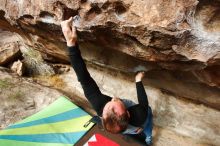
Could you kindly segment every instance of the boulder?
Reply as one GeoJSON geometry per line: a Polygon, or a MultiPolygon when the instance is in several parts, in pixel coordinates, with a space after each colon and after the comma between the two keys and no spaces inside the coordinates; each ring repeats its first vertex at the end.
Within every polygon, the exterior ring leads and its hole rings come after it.
{"type": "MultiPolygon", "coordinates": [[[[37,57],[41,62],[37,62],[31,57],[27,57],[26,65],[30,63],[30,75],[49,75],[54,74],[54,70],[51,69],[46,62],[47,61],[53,64],[68,64],[69,60],[66,51],[66,43],[60,27],[60,22],[73,16],[79,38],[78,41],[82,52],[82,56],[93,71],[98,68],[96,80],[102,88],[102,91],[112,95],[134,99],[134,97],[129,95],[131,91],[134,96],[134,90],[129,83],[125,89],[119,86],[119,81],[122,83],[133,81],[134,73],[138,66],[148,71],[145,80],[145,86],[156,90],[148,90],[150,97],[150,102],[157,102],[152,103],[156,117],[155,124],[172,130],[179,134],[191,137],[205,143],[209,143],[213,145],[220,145],[219,138],[220,133],[219,130],[220,90],[220,20],[219,16],[220,6],[220,0],[186,0],[182,1],[172,0],[123,0],[65,0],[61,1],[55,0],[40,0],[36,1],[26,0],[19,1],[9,0],[2,0],[0,7],[0,28],[19,34],[20,41],[24,44],[26,52],[33,51],[40,53],[42,57],[37,57]],[[106,79],[102,74],[106,76],[113,75],[113,78],[106,79]],[[34,72],[37,70],[42,72],[34,72]]],[[[68,79],[65,84],[56,78],[52,80],[55,84],[50,86],[59,86],[63,90],[67,90],[77,89],[74,94],[82,93],[81,87],[75,83],[74,86],[68,87],[71,81],[68,79]]],[[[57,70],[55,66],[55,71],[58,73],[66,72],[66,70],[57,70]]]]}
{"type": "MultiPolygon", "coordinates": [[[[75,23],[78,27],[79,43],[83,49],[91,49],[98,48],[99,51],[113,53],[120,52],[142,61],[142,63],[152,63],[162,69],[176,71],[180,71],[183,75],[186,71],[191,73],[193,78],[197,78],[198,82],[207,84],[209,86],[219,87],[219,83],[216,79],[216,74],[219,75],[219,69],[214,72],[210,68],[219,68],[220,29],[218,24],[219,20],[218,15],[220,2],[216,0],[212,1],[205,0],[167,1],[159,0],[155,1],[129,0],[124,1],[116,0],[96,0],[92,1],[86,0],[63,1],[51,0],[32,1],[28,0],[20,1],[7,0],[2,0],[2,5],[0,6],[1,16],[0,26],[18,33],[22,36],[24,42],[28,44],[43,53],[44,59],[57,63],[67,63],[68,59],[65,53],[65,45],[63,36],[59,25],[61,21],[72,16],[79,16],[75,23]]],[[[99,61],[97,63],[104,63],[99,61]]],[[[120,70],[120,68],[115,69],[120,70]]]]}
{"type": "Polygon", "coordinates": [[[0,27],[0,65],[7,65],[18,59],[18,58],[22,56],[21,55],[19,44],[19,39],[16,33],[11,33],[13,32],[2,30],[0,27]]]}
{"type": "Polygon", "coordinates": [[[8,44],[1,45],[0,48],[0,65],[5,65],[10,63],[14,61],[21,56],[21,53],[19,47],[17,43],[6,43],[8,44]]]}

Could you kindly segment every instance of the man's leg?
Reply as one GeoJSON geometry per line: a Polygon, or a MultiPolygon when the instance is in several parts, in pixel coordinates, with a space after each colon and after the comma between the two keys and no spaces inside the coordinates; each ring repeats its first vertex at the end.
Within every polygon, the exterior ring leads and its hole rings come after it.
{"type": "Polygon", "coordinates": [[[151,145],[152,143],[152,137],[153,123],[153,116],[152,112],[151,107],[148,107],[148,120],[144,128],[144,131],[142,132],[144,132],[146,136],[145,141],[148,145],[151,145]]]}

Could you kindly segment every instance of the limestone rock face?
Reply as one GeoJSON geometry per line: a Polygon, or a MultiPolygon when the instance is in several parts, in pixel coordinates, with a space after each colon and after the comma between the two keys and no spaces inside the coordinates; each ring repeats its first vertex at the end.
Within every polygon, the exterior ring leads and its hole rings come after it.
{"type": "Polygon", "coordinates": [[[215,77],[219,75],[219,62],[220,34],[219,17],[218,15],[220,2],[216,0],[212,1],[204,0],[199,1],[195,0],[177,1],[170,0],[166,1],[158,0],[150,1],[134,0],[119,1],[121,0],[76,0],[72,1],[66,0],[61,1],[55,0],[47,0],[33,1],[27,0],[19,1],[7,0],[2,0],[0,8],[1,21],[0,26],[18,32],[29,45],[33,46],[44,54],[45,59],[61,62],[66,62],[67,58],[64,52],[64,41],[59,24],[61,20],[77,15],[81,18],[75,21],[78,27],[79,39],[80,44],[83,44],[83,48],[88,48],[90,49],[97,48],[101,51],[108,52],[108,50],[114,50],[114,52],[121,52],[130,56],[146,62],[154,63],[154,65],[164,69],[172,70],[191,71],[198,80],[210,86],[219,86],[219,80],[215,77]],[[213,68],[217,69],[213,73],[213,68]],[[13,27],[9,26],[10,23],[13,27]],[[16,25],[19,29],[15,28],[16,25]]]}
{"type": "MultiPolygon", "coordinates": [[[[207,112],[208,110],[220,111],[220,45],[220,0],[214,0],[152,0],[61,0],[0,0],[0,28],[4,30],[10,31],[18,34],[19,39],[26,47],[26,52],[30,48],[42,54],[41,62],[48,61],[55,64],[64,63],[69,63],[65,48],[66,48],[65,40],[62,34],[59,22],[75,15],[74,23],[77,27],[79,39],[78,40],[82,53],[83,57],[92,68],[101,68],[99,72],[109,71],[122,74],[124,80],[128,80],[133,81],[134,73],[138,67],[148,71],[145,80],[145,86],[149,86],[154,88],[165,94],[172,95],[172,100],[165,98],[162,100],[168,102],[169,108],[173,110],[171,115],[159,111],[155,108],[158,116],[156,124],[160,126],[174,127],[173,130],[182,134],[193,137],[200,132],[199,141],[205,137],[205,142],[219,145],[219,136],[218,123],[212,124],[211,121],[203,121],[202,114],[205,113],[207,118],[218,121],[214,113],[211,119],[207,112]],[[204,125],[208,127],[207,131],[211,131],[212,134],[207,139],[205,130],[201,130],[204,125]],[[200,120],[203,124],[190,123],[190,117],[194,117],[193,121],[200,120]],[[175,121],[182,121],[188,119],[188,123],[181,123],[180,126],[175,121]],[[169,118],[173,116],[174,122],[169,126],[169,118]],[[180,113],[184,108],[185,118],[176,113],[180,113]],[[164,121],[160,119],[164,113],[167,117],[164,121]],[[186,99],[187,103],[182,104],[186,99]],[[198,105],[204,106],[204,109],[198,105]],[[195,111],[195,115],[191,114],[195,111]]],[[[107,86],[106,90],[109,94],[113,95],[119,92],[118,96],[130,97],[129,92],[118,91],[116,81],[110,80],[111,85],[107,86]]],[[[49,69],[49,73],[60,72],[65,72],[65,70],[57,70],[55,66],[55,70],[49,69]]],[[[95,79],[104,85],[102,77],[95,79]]],[[[132,90],[130,87],[126,90],[132,90]]]]}

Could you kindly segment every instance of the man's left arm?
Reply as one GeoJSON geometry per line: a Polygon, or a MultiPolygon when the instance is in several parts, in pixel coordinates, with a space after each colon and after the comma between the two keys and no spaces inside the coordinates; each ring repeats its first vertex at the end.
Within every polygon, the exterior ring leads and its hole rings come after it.
{"type": "Polygon", "coordinates": [[[139,104],[143,105],[147,107],[148,107],[148,98],[142,82],[142,78],[143,78],[145,74],[144,72],[141,72],[137,73],[137,74],[135,78],[136,86],[138,100],[139,104]]]}

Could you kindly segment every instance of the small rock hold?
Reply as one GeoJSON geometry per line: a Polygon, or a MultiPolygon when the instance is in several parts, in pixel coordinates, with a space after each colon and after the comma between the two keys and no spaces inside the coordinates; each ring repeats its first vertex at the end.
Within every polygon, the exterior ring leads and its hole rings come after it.
{"type": "Polygon", "coordinates": [[[22,76],[24,73],[25,67],[24,69],[24,64],[19,60],[15,62],[14,62],[11,67],[11,70],[15,72],[20,76],[22,76]]]}

